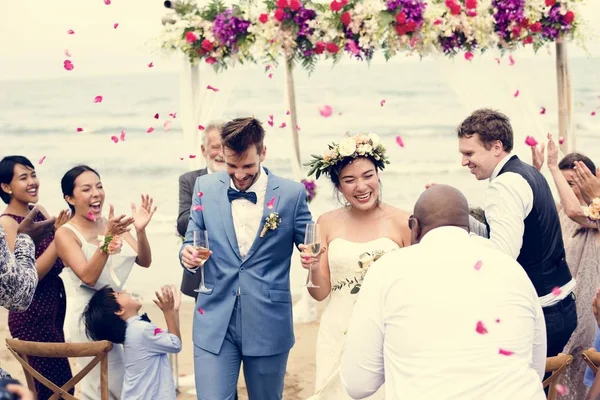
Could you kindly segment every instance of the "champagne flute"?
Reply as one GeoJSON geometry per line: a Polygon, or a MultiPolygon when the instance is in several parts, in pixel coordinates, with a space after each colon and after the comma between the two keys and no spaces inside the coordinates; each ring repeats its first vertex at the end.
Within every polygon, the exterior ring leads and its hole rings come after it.
{"type": "MultiPolygon", "coordinates": [[[[320,234],[319,225],[313,223],[309,223],[306,227],[304,244],[306,245],[305,252],[312,256],[316,256],[320,253],[321,247],[321,241],[320,234]]],[[[311,264],[309,269],[308,278],[308,282],[304,286],[308,288],[319,288],[320,286],[315,285],[312,281],[312,273],[313,265],[311,264]]]]}
{"type": "Polygon", "coordinates": [[[208,259],[210,255],[208,236],[208,232],[205,230],[194,230],[193,233],[193,246],[197,253],[198,253],[197,257],[200,261],[201,282],[198,288],[194,290],[195,292],[208,294],[212,293],[213,289],[205,287],[204,264],[208,259]]]}

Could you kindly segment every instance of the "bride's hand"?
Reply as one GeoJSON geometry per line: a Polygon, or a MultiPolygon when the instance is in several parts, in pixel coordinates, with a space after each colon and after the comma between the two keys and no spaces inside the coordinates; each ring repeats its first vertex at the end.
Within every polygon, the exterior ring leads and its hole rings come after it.
{"type": "Polygon", "coordinates": [[[140,208],[136,209],[135,203],[131,203],[132,215],[134,219],[134,226],[137,232],[143,231],[147,226],[151,220],[154,213],[156,212],[157,208],[155,205],[153,208],[153,199],[148,195],[141,195],[142,202],[140,208]]]}
{"type": "Polygon", "coordinates": [[[302,265],[304,269],[309,269],[316,264],[320,263],[321,256],[326,250],[326,248],[322,246],[319,253],[316,255],[314,255],[304,251],[308,250],[308,246],[303,244],[297,246],[301,252],[300,256],[302,265]]]}

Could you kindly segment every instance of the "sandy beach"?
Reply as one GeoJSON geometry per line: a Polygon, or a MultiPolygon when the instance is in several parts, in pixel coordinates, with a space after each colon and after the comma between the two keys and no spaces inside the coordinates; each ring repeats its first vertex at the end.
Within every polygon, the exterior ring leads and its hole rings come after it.
{"type": "MultiPolygon", "coordinates": [[[[302,400],[307,398],[312,394],[314,387],[315,363],[315,346],[318,327],[318,322],[306,324],[295,324],[296,343],[290,354],[287,368],[283,399],[288,400],[302,400]]],[[[181,329],[183,344],[183,349],[178,355],[179,392],[178,399],[187,400],[196,399],[193,380],[192,315],[194,311],[194,305],[190,303],[183,303],[180,311],[181,329]]],[[[0,366],[21,382],[25,382],[23,371],[20,365],[3,345],[0,351],[0,366]]],[[[147,312],[151,320],[160,327],[166,327],[161,311],[152,303],[146,303],[141,311],[147,312]]],[[[3,344],[6,338],[11,338],[6,322],[8,313],[4,308],[0,308],[0,320],[5,322],[0,329],[0,340],[3,344]]],[[[238,390],[240,400],[248,399],[244,381],[241,373],[238,390]]],[[[72,359],[73,371],[75,374],[80,368],[74,365],[72,359]]],[[[319,304],[319,308],[323,309],[323,304],[319,304]]]]}

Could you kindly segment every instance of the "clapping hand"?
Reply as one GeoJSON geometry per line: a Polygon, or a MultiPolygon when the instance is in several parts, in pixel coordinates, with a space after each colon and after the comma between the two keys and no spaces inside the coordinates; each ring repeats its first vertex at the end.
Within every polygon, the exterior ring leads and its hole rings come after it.
{"type": "Polygon", "coordinates": [[[156,212],[157,208],[155,205],[153,208],[153,199],[148,195],[142,195],[141,197],[142,201],[139,209],[137,209],[134,203],[131,204],[132,214],[134,221],[134,226],[137,232],[143,231],[147,226],[151,220],[154,213],[156,212]]]}
{"type": "Polygon", "coordinates": [[[155,292],[157,299],[153,300],[156,305],[165,313],[175,311],[179,311],[180,306],[181,302],[181,295],[179,291],[174,289],[172,286],[167,285],[162,287],[160,293],[157,291],[155,292]]]}
{"type": "Polygon", "coordinates": [[[58,216],[55,220],[54,225],[54,230],[56,231],[70,219],[70,212],[67,208],[66,210],[61,210],[58,216]]]}
{"type": "Polygon", "coordinates": [[[40,211],[38,206],[35,206],[18,226],[17,231],[18,234],[25,234],[31,237],[34,243],[34,244],[38,245],[40,241],[49,235],[54,231],[55,222],[56,218],[51,218],[47,220],[39,222],[34,221],[37,215],[40,211]]]}
{"type": "MultiPolygon", "coordinates": [[[[547,158],[548,168],[558,168],[558,158],[559,150],[554,141],[553,140],[552,134],[549,133],[547,136],[548,140],[548,145],[547,150],[548,148],[547,158]]],[[[543,163],[544,147],[542,143],[541,158],[542,156],[542,165],[543,163]]],[[[534,148],[532,145],[532,152],[534,148]]],[[[535,167],[535,160],[534,165],[535,167]]]]}
{"type": "Polygon", "coordinates": [[[583,198],[589,205],[595,197],[600,197],[600,170],[597,168],[596,177],[582,161],[575,161],[574,171],[573,178],[580,190],[583,198]]]}
{"type": "MultiPolygon", "coordinates": [[[[541,171],[541,169],[544,163],[544,155],[545,147],[544,143],[541,143],[539,148],[539,150],[537,145],[535,146],[531,146],[532,158],[532,163],[535,168],[539,171],[541,171]]],[[[549,140],[551,140],[551,135],[549,135],[549,140]]],[[[548,149],[550,152],[550,143],[548,149]]]]}
{"type": "Polygon", "coordinates": [[[130,230],[129,226],[134,222],[134,217],[124,218],[127,217],[123,214],[118,217],[114,217],[114,206],[110,205],[109,209],[108,222],[105,235],[103,236],[111,236],[120,235],[130,230]]]}

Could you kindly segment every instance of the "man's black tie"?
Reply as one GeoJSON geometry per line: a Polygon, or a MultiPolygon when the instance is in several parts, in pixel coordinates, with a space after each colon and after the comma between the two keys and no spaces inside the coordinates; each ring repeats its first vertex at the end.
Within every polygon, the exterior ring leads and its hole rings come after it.
{"type": "Polygon", "coordinates": [[[238,191],[230,187],[227,192],[228,198],[231,203],[234,200],[243,198],[255,204],[257,203],[257,197],[256,193],[252,192],[250,192],[238,191]]]}

